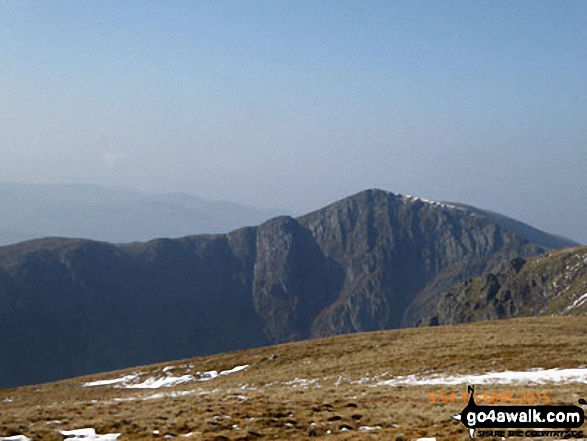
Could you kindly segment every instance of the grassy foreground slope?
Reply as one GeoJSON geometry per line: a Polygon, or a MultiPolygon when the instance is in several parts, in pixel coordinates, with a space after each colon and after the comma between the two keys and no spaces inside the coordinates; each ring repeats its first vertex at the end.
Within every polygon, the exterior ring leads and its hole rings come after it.
{"type": "MultiPolygon", "coordinates": [[[[524,371],[535,368],[576,368],[587,364],[587,320],[583,317],[536,317],[460,325],[375,332],[319,339],[141,367],[47,384],[0,391],[0,436],[23,434],[34,440],[62,440],[59,431],[93,426],[99,433],[122,432],[120,440],[144,440],[175,436],[179,439],[223,440],[276,438],[281,439],[307,439],[311,434],[330,439],[403,439],[414,439],[427,436],[439,439],[467,439],[468,435],[461,424],[451,420],[450,415],[463,409],[462,395],[466,385],[387,385],[382,382],[413,374],[424,377],[436,374],[479,374],[509,370],[524,371]],[[153,385],[152,380],[183,378],[188,382],[158,389],[138,389],[137,385],[153,385]],[[203,372],[228,370],[245,365],[249,367],[204,381],[203,372]],[[83,388],[87,382],[119,379],[118,383],[83,388]]],[[[477,393],[547,394],[552,403],[576,404],[579,397],[587,397],[587,385],[580,383],[548,383],[544,384],[489,385],[478,386],[477,393]]]]}

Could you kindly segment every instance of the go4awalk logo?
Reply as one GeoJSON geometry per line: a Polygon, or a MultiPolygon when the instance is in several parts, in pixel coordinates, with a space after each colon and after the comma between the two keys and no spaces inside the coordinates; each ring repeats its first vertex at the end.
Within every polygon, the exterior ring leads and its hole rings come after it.
{"type": "MultiPolygon", "coordinates": [[[[581,428],[585,421],[584,412],[581,407],[573,405],[477,405],[475,401],[474,387],[468,386],[469,401],[467,405],[458,415],[452,415],[455,419],[460,420],[469,430],[470,436],[474,438],[476,429],[510,429],[507,433],[503,430],[498,433],[491,431],[491,436],[522,436],[529,437],[542,436],[583,437],[582,431],[573,431],[569,429],[581,428]],[[561,431],[527,430],[511,430],[512,428],[521,429],[531,429],[536,427],[554,429],[566,429],[561,431]]],[[[586,401],[580,400],[581,405],[586,401]]],[[[479,432],[479,436],[486,433],[479,432]]]]}

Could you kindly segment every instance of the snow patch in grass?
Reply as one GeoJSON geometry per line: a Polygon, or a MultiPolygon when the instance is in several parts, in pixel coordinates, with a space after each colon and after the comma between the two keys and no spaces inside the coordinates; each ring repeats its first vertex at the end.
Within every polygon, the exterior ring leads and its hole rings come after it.
{"type": "Polygon", "coordinates": [[[109,434],[101,435],[96,434],[95,429],[91,428],[85,428],[83,429],[79,429],[67,431],[60,431],[61,434],[66,437],[64,441],[116,441],[120,437],[120,433],[109,434]]]}
{"type": "Polygon", "coordinates": [[[413,386],[436,385],[449,385],[470,384],[474,385],[485,384],[502,385],[534,383],[532,384],[559,383],[583,383],[587,384],[587,368],[575,368],[573,369],[536,369],[528,371],[513,371],[493,372],[477,375],[473,374],[469,375],[445,375],[437,374],[425,376],[415,374],[406,376],[401,376],[390,379],[377,382],[374,386],[395,386],[406,385],[413,386]]]}
{"type": "Polygon", "coordinates": [[[109,385],[121,383],[127,383],[139,377],[135,374],[131,374],[133,375],[128,375],[120,378],[114,379],[94,381],[95,382],[87,382],[83,384],[83,387],[89,387],[109,385]]]}
{"type": "Polygon", "coordinates": [[[23,435],[13,435],[15,436],[4,437],[0,437],[0,441],[31,441],[31,439],[23,435]]]}
{"type": "Polygon", "coordinates": [[[175,376],[169,373],[173,366],[168,366],[163,369],[165,376],[147,378],[138,384],[139,374],[128,375],[120,378],[90,382],[85,383],[81,386],[86,387],[113,385],[118,388],[137,389],[155,389],[172,387],[193,381],[208,381],[218,377],[232,374],[247,369],[250,365],[243,365],[219,372],[215,370],[204,372],[198,372],[194,375],[189,375],[175,376]]]}
{"type": "Polygon", "coordinates": [[[576,300],[573,303],[573,304],[567,307],[564,312],[566,312],[570,310],[581,306],[587,302],[587,293],[585,293],[576,300]]]}
{"type": "Polygon", "coordinates": [[[371,427],[373,426],[360,426],[358,430],[361,431],[372,431],[381,430],[381,426],[377,426],[371,427]]]}
{"type": "Polygon", "coordinates": [[[218,372],[215,370],[204,372],[203,373],[199,372],[196,375],[199,381],[207,381],[211,380],[220,376],[228,375],[234,373],[247,369],[250,365],[243,365],[241,366],[237,366],[231,369],[218,372]]]}
{"type": "Polygon", "coordinates": [[[318,387],[316,379],[311,379],[311,380],[299,378],[295,377],[293,380],[286,382],[283,383],[284,386],[298,387],[302,387],[305,388],[312,385],[316,385],[318,387]]]}
{"type": "Polygon", "coordinates": [[[156,389],[164,387],[171,387],[175,386],[195,380],[194,376],[190,375],[185,375],[178,377],[173,376],[169,375],[169,376],[159,378],[151,377],[148,378],[142,382],[137,384],[127,384],[123,387],[133,389],[156,389]]]}

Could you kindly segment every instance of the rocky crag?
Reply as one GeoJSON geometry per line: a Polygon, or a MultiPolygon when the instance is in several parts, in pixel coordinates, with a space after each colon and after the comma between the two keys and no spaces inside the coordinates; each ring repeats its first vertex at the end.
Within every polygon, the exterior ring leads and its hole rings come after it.
{"type": "Polygon", "coordinates": [[[587,247],[560,250],[528,259],[518,258],[504,261],[499,267],[482,275],[457,284],[442,294],[440,300],[431,314],[418,324],[425,325],[454,324],[476,321],[501,319],[515,317],[546,315],[582,315],[587,313],[587,247]]]}

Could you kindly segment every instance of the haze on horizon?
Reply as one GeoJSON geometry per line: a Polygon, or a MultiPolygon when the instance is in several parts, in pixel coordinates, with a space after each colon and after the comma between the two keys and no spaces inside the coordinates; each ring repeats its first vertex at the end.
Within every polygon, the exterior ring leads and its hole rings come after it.
{"type": "Polygon", "coordinates": [[[99,2],[2,0],[0,10],[0,181],[39,183],[75,182],[136,189],[148,192],[185,192],[206,198],[233,201],[260,207],[278,207],[301,213],[370,187],[439,200],[462,202],[508,215],[547,231],[587,243],[587,3],[583,1],[479,1],[475,2],[299,1],[103,1],[99,2]]]}

